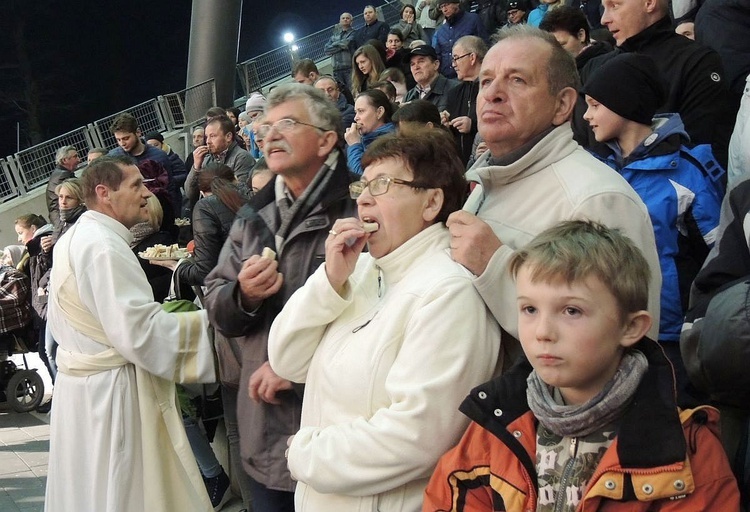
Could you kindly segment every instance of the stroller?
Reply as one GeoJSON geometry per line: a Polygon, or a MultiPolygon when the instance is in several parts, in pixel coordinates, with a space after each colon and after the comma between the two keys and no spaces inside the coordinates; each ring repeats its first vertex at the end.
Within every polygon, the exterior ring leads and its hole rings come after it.
{"type": "Polygon", "coordinates": [[[28,341],[32,339],[32,332],[29,326],[0,334],[0,353],[11,355],[21,353],[23,358],[23,367],[18,366],[10,359],[0,361],[0,402],[8,401],[15,412],[29,412],[35,410],[44,398],[44,382],[36,370],[30,368],[25,354],[29,352],[28,341]]]}

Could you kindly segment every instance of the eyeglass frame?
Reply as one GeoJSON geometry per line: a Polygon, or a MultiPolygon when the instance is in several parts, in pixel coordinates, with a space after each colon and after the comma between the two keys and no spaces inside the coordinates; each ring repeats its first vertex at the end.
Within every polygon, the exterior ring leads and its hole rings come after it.
{"type": "Polygon", "coordinates": [[[279,133],[283,133],[291,131],[296,125],[308,126],[324,132],[329,131],[334,131],[329,129],[308,123],[303,122],[292,118],[282,118],[271,124],[267,123],[259,125],[255,134],[260,135],[261,139],[267,138],[271,130],[274,129],[279,133]],[[278,125],[281,123],[288,126],[287,128],[280,129],[278,125]]]}
{"type": "Polygon", "coordinates": [[[475,52],[469,52],[465,54],[457,57],[451,57],[451,61],[454,63],[455,63],[463,58],[473,54],[475,52]]]}
{"type": "Polygon", "coordinates": [[[405,185],[417,189],[430,189],[435,187],[417,184],[415,181],[408,181],[386,175],[380,175],[368,181],[364,179],[364,178],[349,184],[349,192],[352,199],[358,199],[366,189],[367,189],[372,197],[380,196],[385,194],[389,191],[391,183],[405,185]],[[376,194],[372,190],[370,184],[378,181],[385,181],[385,190],[376,194]],[[352,187],[362,186],[362,189],[358,193],[352,190],[352,187]]]}

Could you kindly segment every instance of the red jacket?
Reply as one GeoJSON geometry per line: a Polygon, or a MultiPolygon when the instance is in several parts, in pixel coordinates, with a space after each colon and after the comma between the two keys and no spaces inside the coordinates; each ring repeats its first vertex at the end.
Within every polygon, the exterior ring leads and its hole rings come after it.
{"type": "MultiPolygon", "coordinates": [[[[710,406],[679,412],[674,403],[674,382],[670,365],[658,345],[645,338],[636,347],[647,355],[649,366],[628,408],[620,420],[618,435],[605,453],[589,481],[578,511],[714,511],[730,512],[739,511],[739,492],[718,435],[718,412],[710,406]]],[[[526,379],[532,368],[525,360],[499,378],[474,389],[461,406],[461,410],[473,420],[459,444],[441,458],[425,492],[423,512],[515,511],[534,512],[537,506],[536,443],[537,421],[526,402],[526,379]]]]}

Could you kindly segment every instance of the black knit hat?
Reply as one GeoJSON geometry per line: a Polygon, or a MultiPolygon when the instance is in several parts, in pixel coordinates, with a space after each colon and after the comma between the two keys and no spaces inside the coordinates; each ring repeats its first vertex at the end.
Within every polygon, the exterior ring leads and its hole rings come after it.
{"type": "Polygon", "coordinates": [[[583,88],[583,92],[617,114],[627,119],[638,123],[650,125],[655,112],[666,102],[666,92],[661,78],[661,74],[653,60],[648,56],[630,53],[623,53],[609,60],[598,68],[591,76],[583,88]]]}
{"type": "Polygon", "coordinates": [[[157,140],[162,143],[164,142],[164,138],[162,134],[158,132],[150,132],[146,134],[145,139],[147,141],[152,139],[157,140]]]}

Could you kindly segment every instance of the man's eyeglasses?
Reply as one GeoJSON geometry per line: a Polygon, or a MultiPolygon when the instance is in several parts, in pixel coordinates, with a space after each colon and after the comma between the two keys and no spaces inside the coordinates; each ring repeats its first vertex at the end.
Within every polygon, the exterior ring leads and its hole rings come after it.
{"type": "Polygon", "coordinates": [[[290,131],[297,125],[302,125],[311,127],[323,131],[329,131],[328,129],[311,124],[299,121],[289,118],[285,118],[279,120],[272,124],[263,124],[257,127],[256,133],[261,139],[265,139],[273,127],[278,133],[285,133],[290,131]]]}
{"type": "Polygon", "coordinates": [[[470,52],[459,56],[452,56],[452,62],[455,63],[461,59],[468,56],[472,54],[474,52],[470,52]]]}
{"type": "Polygon", "coordinates": [[[413,181],[407,181],[385,175],[381,175],[369,181],[363,179],[359,181],[349,184],[350,198],[357,199],[364,191],[367,187],[371,196],[377,196],[382,195],[388,192],[391,183],[405,185],[413,188],[422,189],[434,188],[418,184],[413,181]]]}

